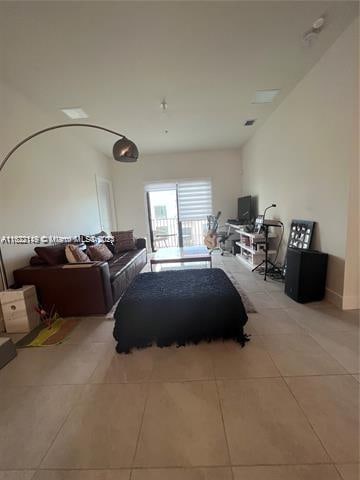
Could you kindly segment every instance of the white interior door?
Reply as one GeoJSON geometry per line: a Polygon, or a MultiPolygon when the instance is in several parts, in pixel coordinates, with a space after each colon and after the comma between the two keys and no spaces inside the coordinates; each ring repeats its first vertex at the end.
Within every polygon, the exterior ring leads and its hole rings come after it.
{"type": "Polygon", "coordinates": [[[102,230],[109,234],[117,228],[114,201],[113,194],[112,185],[111,181],[105,178],[100,177],[96,176],[97,195],[98,201],[99,213],[101,230],[102,230]]]}

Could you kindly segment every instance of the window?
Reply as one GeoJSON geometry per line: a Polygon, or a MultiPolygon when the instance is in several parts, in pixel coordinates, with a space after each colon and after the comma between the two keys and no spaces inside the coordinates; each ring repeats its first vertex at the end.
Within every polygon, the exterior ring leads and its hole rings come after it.
{"type": "Polygon", "coordinates": [[[210,180],[205,180],[201,181],[194,181],[178,182],[178,197],[179,221],[206,219],[207,216],[212,214],[212,186],[210,180]]]}
{"type": "Polygon", "coordinates": [[[155,218],[158,219],[166,219],[167,217],[167,210],[165,205],[156,205],[154,206],[154,210],[155,218]]]}
{"type": "Polygon", "coordinates": [[[207,228],[207,216],[212,214],[212,189],[211,180],[197,180],[174,181],[171,183],[158,183],[148,184],[145,186],[147,206],[147,212],[152,250],[154,251],[160,248],[173,247],[184,247],[202,245],[207,228]]]}

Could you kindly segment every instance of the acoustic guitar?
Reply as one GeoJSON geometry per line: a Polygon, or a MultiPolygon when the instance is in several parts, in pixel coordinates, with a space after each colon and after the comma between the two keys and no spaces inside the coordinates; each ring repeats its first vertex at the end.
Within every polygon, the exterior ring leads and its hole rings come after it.
{"type": "Polygon", "coordinates": [[[218,241],[217,238],[218,221],[221,215],[221,211],[218,211],[217,216],[211,215],[207,217],[208,221],[208,229],[207,233],[204,238],[204,242],[206,246],[209,250],[215,249],[217,246],[218,241]]]}

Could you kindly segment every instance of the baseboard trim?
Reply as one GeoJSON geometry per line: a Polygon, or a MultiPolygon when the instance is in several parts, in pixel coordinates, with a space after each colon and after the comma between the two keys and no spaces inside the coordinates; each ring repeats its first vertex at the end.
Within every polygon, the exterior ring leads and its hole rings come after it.
{"type": "Polygon", "coordinates": [[[325,299],[340,309],[343,309],[343,296],[338,293],[326,287],[325,295],[325,299]]]}
{"type": "Polygon", "coordinates": [[[343,302],[342,306],[343,310],[351,310],[360,309],[360,300],[359,296],[353,295],[355,296],[344,296],[343,298],[343,302]]]}

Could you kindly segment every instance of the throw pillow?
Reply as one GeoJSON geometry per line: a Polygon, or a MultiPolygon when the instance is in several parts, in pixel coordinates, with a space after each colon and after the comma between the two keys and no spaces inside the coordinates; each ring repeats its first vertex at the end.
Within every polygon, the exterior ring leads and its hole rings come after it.
{"type": "Polygon", "coordinates": [[[38,256],[43,260],[49,265],[56,265],[63,264],[67,263],[65,252],[65,244],[59,244],[57,245],[37,247],[34,249],[38,256]]]}
{"type": "Polygon", "coordinates": [[[88,247],[87,252],[91,260],[96,261],[107,261],[109,260],[114,256],[104,243],[99,243],[101,244],[90,246],[88,247]]]}
{"type": "Polygon", "coordinates": [[[72,244],[70,244],[65,247],[65,254],[67,259],[69,263],[86,263],[90,262],[88,255],[82,251],[80,246],[72,244]]]}
{"type": "Polygon", "coordinates": [[[115,253],[118,253],[126,251],[133,250],[136,248],[134,235],[133,234],[133,230],[129,230],[127,231],[121,231],[111,232],[113,237],[114,237],[115,253]]]}
{"type": "Polygon", "coordinates": [[[80,241],[84,243],[88,246],[93,245],[95,245],[99,243],[105,243],[102,241],[102,237],[106,237],[107,235],[108,234],[104,231],[101,231],[101,232],[93,234],[86,234],[88,235],[81,234],[80,237],[80,241]]]}
{"type": "Polygon", "coordinates": [[[42,258],[37,255],[30,257],[30,262],[28,263],[32,266],[40,266],[47,265],[47,264],[42,258]]]}

